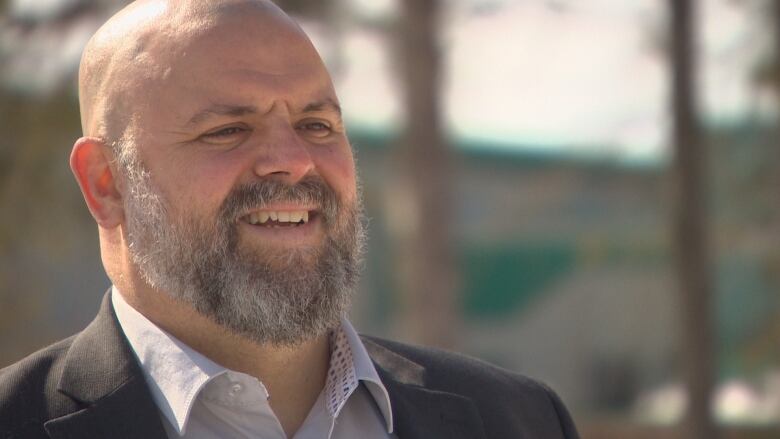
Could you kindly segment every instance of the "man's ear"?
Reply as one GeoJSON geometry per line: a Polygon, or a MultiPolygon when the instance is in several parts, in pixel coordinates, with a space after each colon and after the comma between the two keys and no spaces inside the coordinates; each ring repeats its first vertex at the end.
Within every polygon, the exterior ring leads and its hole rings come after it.
{"type": "Polygon", "coordinates": [[[88,208],[98,224],[104,228],[110,229],[119,226],[124,218],[124,210],[121,193],[117,189],[117,181],[111,166],[106,145],[102,140],[92,137],[81,137],[75,143],[70,158],[70,165],[82,192],[88,208]]]}

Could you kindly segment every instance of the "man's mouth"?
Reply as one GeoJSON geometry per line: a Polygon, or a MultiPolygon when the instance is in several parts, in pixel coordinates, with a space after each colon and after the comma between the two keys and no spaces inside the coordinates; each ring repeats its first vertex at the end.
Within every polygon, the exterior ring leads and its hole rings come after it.
{"type": "Polygon", "coordinates": [[[310,210],[258,210],[250,213],[240,218],[240,221],[257,226],[273,228],[282,227],[298,227],[306,224],[317,215],[316,211],[310,210]]]}

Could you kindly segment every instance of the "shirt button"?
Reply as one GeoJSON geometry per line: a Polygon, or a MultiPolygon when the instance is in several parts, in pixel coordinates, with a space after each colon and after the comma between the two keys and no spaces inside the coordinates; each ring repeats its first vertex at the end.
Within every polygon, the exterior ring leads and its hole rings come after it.
{"type": "Polygon", "coordinates": [[[244,387],[242,384],[238,383],[233,383],[230,388],[229,392],[229,396],[234,397],[236,396],[243,391],[244,387]]]}

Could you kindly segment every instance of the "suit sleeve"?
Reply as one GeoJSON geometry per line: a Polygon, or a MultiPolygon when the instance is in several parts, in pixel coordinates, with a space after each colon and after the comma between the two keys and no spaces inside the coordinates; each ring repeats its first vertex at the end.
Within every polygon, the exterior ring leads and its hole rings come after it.
{"type": "Polygon", "coordinates": [[[551,388],[544,386],[560,421],[561,428],[563,433],[563,437],[567,439],[579,439],[579,436],[572,418],[561,399],[551,388]]]}

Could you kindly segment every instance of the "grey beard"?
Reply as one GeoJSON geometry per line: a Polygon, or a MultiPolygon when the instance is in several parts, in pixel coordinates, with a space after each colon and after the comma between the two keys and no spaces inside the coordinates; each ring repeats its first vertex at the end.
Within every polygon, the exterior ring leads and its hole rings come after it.
{"type": "Polygon", "coordinates": [[[216,219],[194,217],[171,218],[159,193],[153,188],[148,173],[139,162],[128,165],[129,192],[126,203],[126,214],[131,256],[144,278],[151,286],[192,307],[197,311],[232,332],[262,344],[290,346],[323,334],[338,325],[342,316],[348,311],[359,274],[365,237],[360,197],[350,206],[342,205],[333,191],[320,179],[308,179],[292,186],[269,180],[235,188],[225,200],[216,219]],[[283,254],[245,249],[239,245],[237,217],[274,201],[294,201],[318,206],[326,237],[321,247],[294,249],[283,254]]]}

